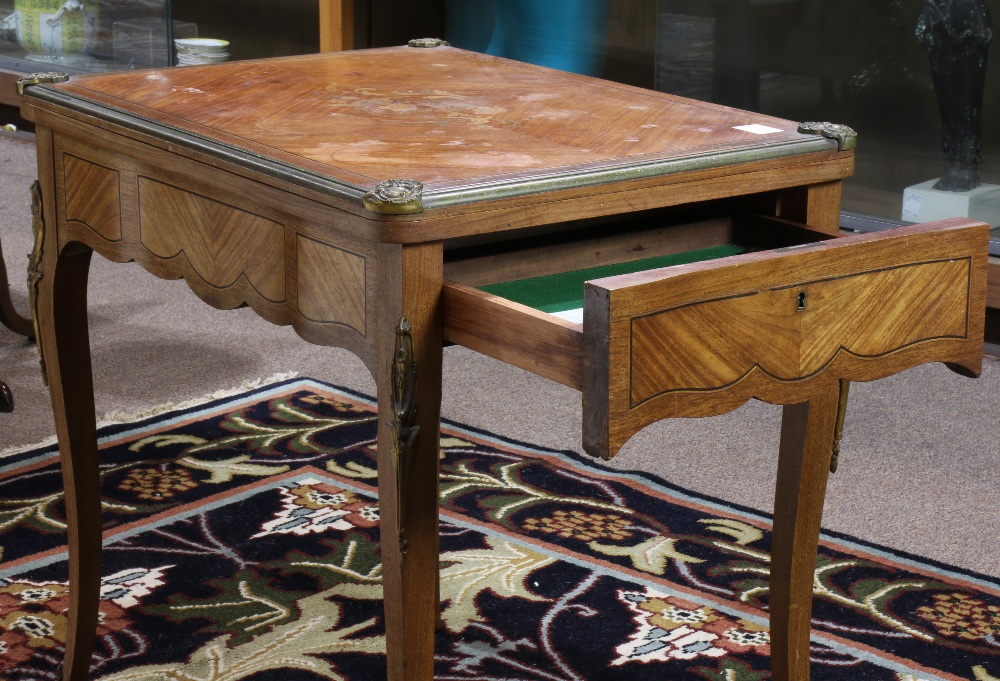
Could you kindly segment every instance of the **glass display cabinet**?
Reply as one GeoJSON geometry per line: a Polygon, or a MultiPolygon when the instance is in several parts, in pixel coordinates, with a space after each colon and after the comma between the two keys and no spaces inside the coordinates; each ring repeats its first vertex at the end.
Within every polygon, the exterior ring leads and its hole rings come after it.
{"type": "Polygon", "coordinates": [[[190,22],[170,21],[171,9],[169,0],[0,0],[0,18],[2,29],[0,44],[0,68],[22,72],[57,69],[69,72],[89,72],[161,66],[172,64],[172,38],[177,37],[197,37],[198,26],[190,22]]]}
{"type": "Polygon", "coordinates": [[[442,34],[444,14],[440,0],[415,3],[402,0],[0,0],[0,71],[23,73],[54,68],[72,73],[81,73],[175,65],[173,42],[174,38],[207,37],[230,42],[232,60],[314,53],[320,51],[405,44],[411,37],[442,34]]]}
{"type": "MultiPolygon", "coordinates": [[[[177,38],[211,38],[227,41],[227,53],[233,60],[299,54],[377,44],[398,44],[399,35],[385,35],[384,24],[396,25],[401,30],[405,23],[379,21],[380,31],[371,31],[369,4],[382,16],[393,17],[401,14],[392,6],[397,0],[0,0],[0,104],[15,109],[19,104],[13,84],[21,74],[57,69],[69,74],[169,66],[177,63],[173,40],[177,38]]],[[[421,26],[403,13],[402,20],[412,26],[421,26]]]]}
{"type": "MultiPolygon", "coordinates": [[[[872,232],[906,223],[963,215],[991,223],[990,294],[992,343],[1000,343],[1000,119],[993,114],[1000,102],[997,58],[985,59],[1000,41],[991,41],[988,0],[884,0],[628,0],[553,0],[553,4],[577,7],[603,3],[603,11],[590,38],[565,46],[591,55],[579,54],[580,61],[600,64],[590,75],[797,121],[837,121],[859,131],[855,174],[843,184],[841,227],[872,232]],[[966,187],[942,178],[974,179],[966,187]]],[[[457,46],[525,59],[524,45],[505,55],[495,27],[483,26],[483,16],[493,16],[501,23],[512,6],[529,6],[531,0],[446,0],[445,38],[457,46]]],[[[530,12],[521,14],[518,36],[541,42],[557,34],[542,25],[530,26],[530,12]]],[[[536,52],[540,57],[551,51],[551,45],[536,52]]],[[[501,26],[501,36],[514,29],[501,26]]]]}

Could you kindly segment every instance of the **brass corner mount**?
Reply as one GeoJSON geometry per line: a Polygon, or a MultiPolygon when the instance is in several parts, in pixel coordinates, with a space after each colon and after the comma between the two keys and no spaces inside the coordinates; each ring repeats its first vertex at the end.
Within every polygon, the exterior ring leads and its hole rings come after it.
{"type": "Polygon", "coordinates": [[[23,96],[26,87],[42,83],[59,83],[69,81],[69,73],[53,71],[47,72],[36,72],[20,77],[16,82],[17,92],[18,96],[23,96]]]}
{"type": "Polygon", "coordinates": [[[820,135],[826,138],[833,139],[838,142],[838,149],[841,151],[855,149],[857,141],[857,134],[853,129],[846,125],[827,122],[804,122],[798,125],[798,133],[820,135]]]}
{"type": "Polygon", "coordinates": [[[390,179],[380,183],[366,193],[361,201],[366,209],[376,213],[392,215],[404,215],[417,214],[423,212],[422,197],[423,183],[419,181],[406,179],[390,179]]]}

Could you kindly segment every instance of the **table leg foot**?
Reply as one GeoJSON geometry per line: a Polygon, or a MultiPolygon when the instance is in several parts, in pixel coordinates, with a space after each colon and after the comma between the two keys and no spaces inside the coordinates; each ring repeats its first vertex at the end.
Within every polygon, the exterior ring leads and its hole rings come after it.
{"type": "Polygon", "coordinates": [[[784,406],[775,499],[774,526],[771,556],[770,587],[770,611],[772,679],[776,681],[807,681],[809,677],[809,653],[813,587],[821,519],[834,442],[841,386],[835,384],[807,403],[784,406]]]}
{"type": "Polygon", "coordinates": [[[30,338],[34,337],[33,323],[31,319],[20,314],[14,307],[10,297],[7,273],[3,259],[2,246],[0,246],[0,323],[16,333],[30,338]]]}
{"type": "Polygon", "coordinates": [[[6,384],[0,381],[0,412],[4,412],[8,413],[13,411],[14,407],[14,402],[12,393],[6,384]]]}

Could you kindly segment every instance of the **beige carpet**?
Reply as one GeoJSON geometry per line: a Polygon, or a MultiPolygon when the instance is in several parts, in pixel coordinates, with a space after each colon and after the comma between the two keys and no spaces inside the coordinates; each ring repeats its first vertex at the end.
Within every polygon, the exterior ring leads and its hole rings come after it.
{"type": "MultiPolygon", "coordinates": [[[[990,360],[979,380],[961,378],[939,365],[925,366],[885,380],[853,386],[840,470],[830,481],[824,527],[1000,578],[1000,363],[990,360]]],[[[307,345],[289,329],[270,326],[246,310],[218,312],[201,303],[181,282],[163,282],[133,265],[113,265],[96,256],[90,273],[90,324],[98,416],[116,410],[133,412],[164,403],[182,401],[277,373],[293,371],[373,395],[373,382],[360,361],[344,351],[307,345]]],[[[639,434],[613,462],[616,466],[649,470],[678,485],[763,510],[771,510],[780,408],[753,402],[728,415],[710,419],[662,422],[639,434]]],[[[445,350],[443,416],[495,433],[549,447],[580,450],[580,397],[576,392],[458,347],[445,350]]],[[[12,280],[14,303],[26,309],[25,256],[31,246],[29,186],[34,177],[33,146],[0,138],[0,241],[12,280]]],[[[0,449],[40,441],[52,432],[51,409],[40,376],[34,347],[0,327],[0,374],[15,394],[16,412],[0,416],[0,449]]]]}

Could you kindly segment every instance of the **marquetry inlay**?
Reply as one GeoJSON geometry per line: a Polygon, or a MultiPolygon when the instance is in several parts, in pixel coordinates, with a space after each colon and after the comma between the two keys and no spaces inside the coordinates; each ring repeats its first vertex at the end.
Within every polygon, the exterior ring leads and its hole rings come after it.
{"type": "Polygon", "coordinates": [[[817,375],[841,353],[860,358],[882,357],[909,345],[941,338],[963,338],[967,336],[969,263],[968,259],[904,266],[733,297],[710,300],[633,319],[631,339],[631,403],[634,407],[662,393],[677,391],[706,391],[729,387],[757,371],[780,381],[800,381],[817,375]],[[767,353],[760,350],[762,333],[768,340],[767,353]]]}
{"type": "Polygon", "coordinates": [[[367,262],[365,257],[300,235],[297,240],[297,270],[298,310],[305,318],[315,322],[340,324],[358,331],[363,337],[366,333],[366,294],[367,262]],[[321,287],[316,282],[324,282],[321,287]]]}
{"type": "Polygon", "coordinates": [[[82,224],[108,241],[120,241],[122,237],[120,178],[117,170],[102,166],[69,154],[64,154],[64,178],[74,177],[74,182],[66,182],[65,213],[67,221],[82,224]]]}
{"type": "Polygon", "coordinates": [[[216,288],[225,289],[237,285],[243,278],[260,295],[269,301],[282,302],[285,298],[284,228],[282,224],[224,203],[149,178],[139,177],[139,219],[141,244],[155,256],[166,259],[183,258],[203,281],[216,288]]]}

